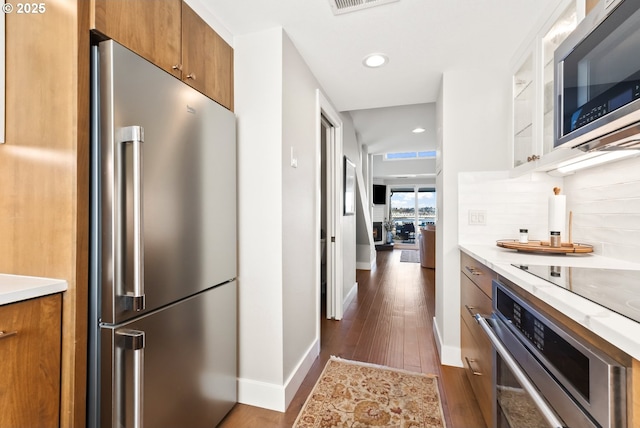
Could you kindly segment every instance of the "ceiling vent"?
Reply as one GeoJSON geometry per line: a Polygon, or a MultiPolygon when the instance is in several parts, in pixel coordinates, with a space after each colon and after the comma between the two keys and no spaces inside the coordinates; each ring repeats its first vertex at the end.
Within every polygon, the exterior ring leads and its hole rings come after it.
{"type": "Polygon", "coordinates": [[[352,12],[372,7],[395,2],[400,0],[328,0],[331,7],[333,14],[336,15],[352,12]]]}

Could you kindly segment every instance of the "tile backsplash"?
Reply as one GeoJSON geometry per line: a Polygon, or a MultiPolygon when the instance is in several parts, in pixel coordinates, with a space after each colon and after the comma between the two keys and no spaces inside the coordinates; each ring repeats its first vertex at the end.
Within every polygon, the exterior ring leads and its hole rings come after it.
{"type": "Polygon", "coordinates": [[[464,172],[459,175],[458,223],[459,241],[467,243],[487,243],[502,239],[517,239],[520,227],[529,229],[529,239],[548,239],[548,199],[553,193],[552,189],[557,185],[567,197],[567,215],[572,212],[572,236],[574,242],[592,244],[596,254],[640,264],[640,157],[583,170],[567,177],[552,177],[545,173],[532,173],[510,179],[508,171],[492,172],[464,172]],[[485,224],[470,224],[469,211],[481,211],[485,213],[485,224]]]}
{"type": "Polygon", "coordinates": [[[635,158],[616,162],[585,170],[564,178],[567,200],[567,207],[573,211],[573,231],[574,241],[593,244],[596,252],[604,256],[633,262],[640,263],[640,158],[635,158]]]}
{"type": "Polygon", "coordinates": [[[526,228],[529,232],[529,240],[546,240],[548,232],[547,228],[548,218],[548,198],[553,194],[553,187],[563,187],[562,178],[549,176],[543,173],[534,173],[511,179],[507,170],[497,172],[464,172],[459,174],[458,224],[459,241],[467,243],[488,243],[503,239],[518,239],[520,228],[526,228]],[[485,224],[470,224],[469,211],[483,211],[485,224]]]}

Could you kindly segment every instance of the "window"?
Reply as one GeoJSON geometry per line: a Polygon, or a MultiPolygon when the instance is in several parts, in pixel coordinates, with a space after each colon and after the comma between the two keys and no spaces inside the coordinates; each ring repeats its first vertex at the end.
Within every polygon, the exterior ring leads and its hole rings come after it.
{"type": "Polygon", "coordinates": [[[420,188],[417,193],[417,199],[418,213],[417,220],[419,228],[424,228],[428,224],[435,224],[436,206],[436,193],[434,189],[426,189],[420,188]]]}
{"type": "Polygon", "coordinates": [[[415,235],[416,229],[425,227],[428,224],[435,224],[436,202],[436,194],[435,189],[429,188],[392,188],[391,192],[389,213],[392,221],[395,227],[394,232],[394,241],[398,243],[415,243],[415,235]]]}
{"type": "Polygon", "coordinates": [[[430,159],[436,157],[436,151],[420,151],[418,152],[404,152],[390,153],[386,153],[384,157],[385,160],[398,160],[421,159],[430,159]]]}

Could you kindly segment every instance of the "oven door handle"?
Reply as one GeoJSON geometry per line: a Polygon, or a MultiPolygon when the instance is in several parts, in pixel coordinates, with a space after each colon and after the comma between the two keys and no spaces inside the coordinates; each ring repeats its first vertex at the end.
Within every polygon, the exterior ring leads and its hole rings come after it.
{"type": "Polygon", "coordinates": [[[547,402],[540,394],[537,389],[495,333],[485,318],[480,314],[476,314],[475,319],[488,337],[496,351],[497,352],[521,385],[532,398],[536,405],[550,425],[555,428],[563,428],[565,426],[561,420],[547,402]]]}

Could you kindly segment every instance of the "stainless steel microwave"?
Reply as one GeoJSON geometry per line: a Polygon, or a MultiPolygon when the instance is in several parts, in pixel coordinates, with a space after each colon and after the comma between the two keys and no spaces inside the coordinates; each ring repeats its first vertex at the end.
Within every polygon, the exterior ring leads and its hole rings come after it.
{"type": "Polygon", "coordinates": [[[555,106],[554,147],[575,147],[584,151],[601,150],[616,150],[628,148],[640,149],[640,0],[601,0],[579,25],[554,52],[555,72],[555,106]]]}

